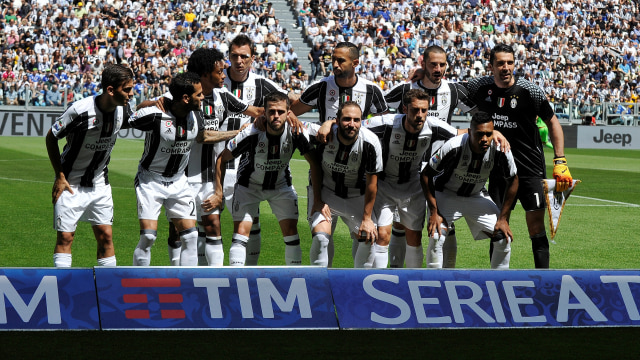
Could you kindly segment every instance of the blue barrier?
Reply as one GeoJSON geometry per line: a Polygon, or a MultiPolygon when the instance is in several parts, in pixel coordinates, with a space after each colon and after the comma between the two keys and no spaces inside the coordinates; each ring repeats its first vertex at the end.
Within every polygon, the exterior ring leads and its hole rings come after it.
{"type": "Polygon", "coordinates": [[[100,328],[93,272],[92,268],[80,269],[9,268],[0,268],[0,329],[32,329],[36,330],[66,329],[73,329],[96,330],[100,328]]]}

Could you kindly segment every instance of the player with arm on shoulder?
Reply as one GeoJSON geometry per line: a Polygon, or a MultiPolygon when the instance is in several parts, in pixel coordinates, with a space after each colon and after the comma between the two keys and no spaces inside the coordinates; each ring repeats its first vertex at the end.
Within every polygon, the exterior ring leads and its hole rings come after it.
{"type": "Polygon", "coordinates": [[[490,258],[491,269],[508,269],[513,235],[508,223],[508,218],[518,190],[518,179],[515,162],[511,152],[501,152],[498,145],[493,139],[493,121],[487,113],[478,112],[472,116],[470,131],[449,140],[433,155],[422,173],[422,182],[430,213],[428,224],[429,237],[441,243],[455,221],[464,217],[475,240],[490,238],[493,245],[490,258]],[[505,185],[504,201],[499,208],[491,198],[484,187],[489,176],[503,179],[505,185]]]}
{"type": "Polygon", "coordinates": [[[73,103],[53,125],[46,135],[46,145],[49,158],[55,173],[55,179],[52,191],[52,201],[54,205],[54,227],[57,232],[56,245],[54,249],[53,261],[55,267],[71,267],[72,263],[71,247],[74,240],[76,227],[79,221],[87,221],[91,224],[97,243],[97,260],[100,266],[117,266],[112,236],[113,203],[107,165],[120,128],[128,128],[128,119],[131,113],[128,102],[133,96],[133,74],[130,69],[120,65],[107,65],[102,73],[102,93],[73,103]],[[61,155],[58,141],[64,137],[67,141],[61,155]]]}

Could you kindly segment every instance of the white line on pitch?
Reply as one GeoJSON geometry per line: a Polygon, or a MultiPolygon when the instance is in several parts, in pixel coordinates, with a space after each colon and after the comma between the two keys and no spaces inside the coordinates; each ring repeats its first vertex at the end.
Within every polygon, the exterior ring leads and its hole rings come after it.
{"type": "Polygon", "coordinates": [[[588,197],[576,195],[573,195],[573,197],[585,199],[598,201],[607,202],[615,204],[628,206],[631,207],[640,207],[640,205],[636,204],[615,201],[603,199],[588,197]]]}

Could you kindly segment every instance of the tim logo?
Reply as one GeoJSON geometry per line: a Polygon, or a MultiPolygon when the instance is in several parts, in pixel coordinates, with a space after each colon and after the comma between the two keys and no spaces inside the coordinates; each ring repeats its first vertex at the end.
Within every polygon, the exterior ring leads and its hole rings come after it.
{"type": "MultiPolygon", "coordinates": [[[[122,287],[126,289],[147,289],[156,288],[149,292],[153,293],[164,290],[168,291],[175,289],[180,288],[182,282],[177,278],[123,278],[121,282],[122,287]]],[[[181,309],[161,309],[168,304],[181,304],[183,301],[183,296],[180,294],[157,294],[158,299],[150,299],[157,301],[160,305],[160,315],[162,319],[185,319],[185,312],[181,309]]],[[[154,296],[150,294],[124,294],[123,299],[124,303],[131,304],[149,304],[149,296],[154,296]]],[[[128,319],[151,319],[150,309],[140,309],[138,310],[125,310],[125,317],[128,319]]]]}

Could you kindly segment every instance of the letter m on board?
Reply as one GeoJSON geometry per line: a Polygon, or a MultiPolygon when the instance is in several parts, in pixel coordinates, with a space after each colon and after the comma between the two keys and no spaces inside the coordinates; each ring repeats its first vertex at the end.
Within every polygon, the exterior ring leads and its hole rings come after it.
{"type": "Polygon", "coordinates": [[[57,280],[56,276],[44,276],[27,305],[22,297],[17,291],[6,276],[2,275],[0,278],[0,324],[7,324],[7,319],[5,297],[13,307],[24,323],[31,321],[30,320],[44,296],[46,304],[48,324],[61,324],[61,318],[57,280]]]}

